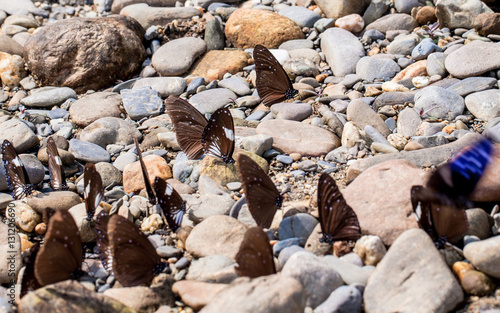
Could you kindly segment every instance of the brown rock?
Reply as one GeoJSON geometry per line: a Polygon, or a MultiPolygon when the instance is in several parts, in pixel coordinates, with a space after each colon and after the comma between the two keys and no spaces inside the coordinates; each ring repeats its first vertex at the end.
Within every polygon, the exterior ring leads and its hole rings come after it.
{"type": "Polygon", "coordinates": [[[371,2],[370,0],[338,0],[334,1],[330,0],[319,0],[315,1],[318,5],[323,13],[329,18],[337,19],[350,14],[363,14],[365,10],[371,2]]]}
{"type": "Polygon", "coordinates": [[[273,148],[280,150],[287,154],[294,153],[298,153],[304,156],[315,156],[326,155],[327,153],[340,146],[340,139],[334,134],[324,129],[308,124],[294,121],[282,120],[267,120],[259,124],[256,130],[258,134],[265,134],[273,137],[273,148]]]}
{"type": "Polygon", "coordinates": [[[209,51],[196,61],[189,74],[190,76],[203,77],[210,81],[217,79],[222,79],[224,74],[227,73],[235,74],[238,72],[242,71],[243,67],[247,66],[250,57],[246,52],[237,50],[235,51],[213,50],[209,51]]]}
{"type": "Polygon", "coordinates": [[[78,204],[83,202],[81,198],[76,193],[69,191],[54,191],[52,192],[40,193],[32,196],[27,199],[28,204],[36,211],[41,214],[43,214],[47,208],[55,210],[68,210],[72,207],[78,204]]]}
{"type": "Polygon", "coordinates": [[[241,9],[237,10],[231,14],[226,24],[225,33],[226,37],[235,47],[242,48],[252,48],[259,43],[270,49],[277,48],[285,41],[296,39],[303,39],[304,35],[300,27],[296,23],[289,19],[276,13],[261,10],[247,9],[241,9]]]}
{"type": "Polygon", "coordinates": [[[126,313],[135,313],[136,311],[122,303],[124,299],[116,300],[95,292],[88,289],[78,282],[73,280],[68,280],[50,285],[29,293],[23,297],[19,304],[18,311],[20,313],[61,312],[59,313],[93,312],[126,313]]]}
{"type": "Polygon", "coordinates": [[[26,72],[24,68],[24,61],[22,57],[18,55],[12,55],[4,52],[0,52],[0,76],[3,86],[14,87],[19,86],[19,82],[26,76],[26,72]]]}
{"type": "MultiPolygon", "coordinates": [[[[135,192],[142,190],[145,186],[142,172],[140,162],[136,160],[136,162],[126,165],[123,172],[123,186],[126,193],[135,192]]],[[[149,155],[144,157],[144,162],[146,165],[150,182],[153,186],[156,176],[166,180],[172,178],[172,173],[170,168],[165,159],[157,155],[149,155]]]]}
{"type": "Polygon", "coordinates": [[[380,237],[385,245],[391,245],[394,240],[402,233],[411,228],[417,228],[418,225],[414,216],[410,197],[410,193],[412,185],[424,185],[428,178],[429,174],[418,168],[410,162],[405,160],[392,160],[374,166],[366,170],[360,175],[342,192],[346,201],[355,211],[359,220],[363,234],[375,235],[380,237]]]}
{"type": "Polygon", "coordinates": [[[461,284],[463,289],[468,293],[472,295],[479,296],[485,296],[491,293],[494,289],[494,284],[491,278],[486,275],[485,274],[475,270],[473,266],[469,263],[465,262],[457,262],[453,264],[452,269],[454,273],[458,278],[461,284]]]}
{"type": "Polygon", "coordinates": [[[9,36],[1,35],[0,38],[0,51],[3,52],[10,54],[14,54],[16,55],[23,56],[23,46],[22,46],[9,36]]]}
{"type": "Polygon", "coordinates": [[[495,34],[500,35],[500,13],[483,13],[478,15],[474,21],[473,26],[480,35],[485,36],[491,34],[495,34]]]}
{"type": "Polygon", "coordinates": [[[182,298],[183,302],[192,308],[197,311],[201,310],[204,306],[211,302],[215,298],[216,294],[227,287],[229,285],[223,284],[219,284],[196,281],[176,281],[172,287],[172,291],[177,294],[182,298]]]}
{"type": "Polygon", "coordinates": [[[397,82],[405,79],[412,78],[418,76],[426,76],[427,74],[427,68],[426,70],[427,61],[425,60],[421,60],[412,64],[404,69],[395,76],[391,81],[393,82],[397,82]]]}
{"type": "Polygon", "coordinates": [[[83,128],[102,117],[115,117],[119,118],[121,112],[119,107],[122,102],[120,94],[112,92],[97,92],[79,99],[72,104],[69,110],[70,118],[74,123],[83,128]]]}
{"type": "Polygon", "coordinates": [[[79,92],[84,92],[90,89],[96,90],[111,86],[118,80],[126,80],[140,68],[147,54],[142,43],[144,31],[140,25],[133,19],[121,16],[113,16],[102,18],[75,18],[58,21],[42,28],[27,40],[24,49],[24,54],[28,67],[32,73],[43,85],[62,86],[70,87],[79,92]]]}
{"type": "MultiPolygon", "coordinates": [[[[119,14],[122,9],[127,6],[139,3],[145,3],[152,7],[174,7],[177,0],[116,0],[112,2],[111,12],[114,14],[119,14]]],[[[184,0],[179,2],[184,3],[184,0]]]]}
{"type": "Polygon", "coordinates": [[[423,7],[417,7],[413,8],[411,14],[415,19],[419,25],[428,25],[429,23],[433,23],[437,21],[437,18],[435,8],[431,6],[425,6],[423,7]]]}
{"type": "MultiPolygon", "coordinates": [[[[67,165],[71,164],[75,161],[75,157],[69,152],[65,150],[57,148],[59,149],[57,149],[63,165],[67,165]]],[[[44,147],[38,150],[37,156],[40,161],[46,164],[48,163],[48,158],[47,149],[48,148],[44,147]]]]}

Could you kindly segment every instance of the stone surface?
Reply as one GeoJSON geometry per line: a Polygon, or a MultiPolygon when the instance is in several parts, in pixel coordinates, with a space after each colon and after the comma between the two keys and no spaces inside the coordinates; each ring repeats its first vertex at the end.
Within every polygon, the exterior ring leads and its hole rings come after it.
{"type": "Polygon", "coordinates": [[[326,60],[330,66],[335,76],[343,76],[355,73],[357,63],[365,54],[363,47],[358,38],[348,31],[340,28],[330,28],[323,33],[321,43],[321,49],[325,56],[326,60]]]}
{"type": "Polygon", "coordinates": [[[500,59],[496,57],[500,54],[500,46],[496,44],[488,42],[484,42],[479,40],[475,40],[470,43],[450,53],[445,60],[445,66],[447,71],[454,76],[458,78],[463,78],[475,76],[478,76],[488,71],[500,68],[500,59]]]}
{"type": "Polygon", "coordinates": [[[143,3],[140,3],[127,6],[120,11],[120,15],[123,15],[131,17],[136,20],[144,29],[148,29],[150,26],[159,25],[165,25],[175,20],[183,20],[190,19],[195,16],[201,16],[201,12],[197,9],[193,7],[157,7],[149,6],[143,3]]]}
{"type": "Polygon", "coordinates": [[[116,0],[112,2],[111,11],[114,14],[118,14],[124,7],[135,4],[140,3],[145,3],[152,7],[171,7],[175,6],[175,1],[171,0],[120,0],[116,0]]]}
{"type": "Polygon", "coordinates": [[[394,61],[388,58],[384,58],[362,57],[358,62],[356,66],[356,74],[365,80],[371,82],[377,79],[382,79],[385,81],[387,81],[394,77],[401,69],[398,64],[394,61]]]}
{"type": "Polygon", "coordinates": [[[29,127],[24,123],[18,119],[12,119],[0,123],[0,138],[9,140],[12,144],[18,154],[23,153],[37,146],[38,146],[39,142],[37,137],[29,127]]]}
{"type": "Polygon", "coordinates": [[[500,116],[500,90],[496,89],[492,89],[469,94],[465,99],[465,104],[467,108],[475,117],[487,122],[495,118],[500,116]]]}
{"type": "Polygon", "coordinates": [[[187,85],[186,80],[180,77],[150,77],[146,78],[143,78],[136,81],[132,89],[136,89],[147,86],[156,91],[160,94],[162,98],[166,98],[171,95],[178,96],[185,90],[187,85]]]}
{"type": "Polygon", "coordinates": [[[476,17],[482,13],[493,12],[482,1],[478,0],[457,1],[449,0],[440,0],[436,5],[436,15],[441,26],[442,27],[447,27],[451,29],[458,28],[471,28],[476,17]]]}
{"type": "Polygon", "coordinates": [[[478,270],[483,272],[491,276],[496,278],[500,278],[500,269],[498,265],[500,261],[500,256],[498,253],[500,245],[500,236],[495,236],[488,239],[474,242],[467,244],[464,248],[464,255],[478,270]]]}
{"type": "Polygon", "coordinates": [[[26,76],[26,72],[24,68],[24,61],[22,57],[18,55],[14,55],[4,52],[0,52],[0,78],[4,86],[13,87],[19,86],[21,80],[26,76]]]}
{"type": "Polygon", "coordinates": [[[77,92],[83,92],[90,89],[96,90],[107,87],[119,79],[125,80],[139,69],[146,56],[145,50],[142,44],[142,35],[144,31],[136,21],[129,18],[115,16],[97,19],[87,18],[76,18],[63,20],[41,28],[36,34],[29,38],[24,48],[25,59],[32,74],[44,85],[73,87],[77,92]],[[101,42],[109,42],[102,46],[101,42]]]}
{"type": "Polygon", "coordinates": [[[367,8],[371,1],[366,0],[342,1],[335,1],[321,0],[317,2],[317,3],[323,13],[329,18],[337,19],[347,15],[355,13],[358,14],[362,14],[366,8],[367,8]]]}
{"type": "Polygon", "coordinates": [[[10,54],[15,54],[21,56],[23,56],[24,51],[23,50],[23,46],[22,46],[13,39],[10,37],[5,35],[1,35],[0,38],[0,51],[3,52],[10,54]]]}
{"type": "Polygon", "coordinates": [[[120,117],[121,112],[119,107],[122,101],[119,94],[112,92],[96,92],[80,99],[74,102],[71,106],[69,110],[70,117],[74,123],[81,127],[85,127],[102,117],[120,117]]]}
{"type": "MultiPolygon", "coordinates": [[[[145,188],[144,178],[142,173],[141,166],[139,161],[125,165],[123,172],[123,187],[126,193],[134,192],[137,193],[141,190],[145,188]]],[[[144,157],[144,162],[146,166],[151,186],[154,186],[155,177],[159,177],[165,180],[172,178],[172,173],[170,168],[164,158],[157,155],[148,155],[144,157]]]]}
{"type": "Polygon", "coordinates": [[[123,119],[112,117],[103,117],[90,124],[81,131],[79,136],[80,140],[98,145],[104,148],[110,144],[128,145],[133,143],[133,138],[141,139],[141,133],[132,125],[123,119]]]}
{"type": "Polygon", "coordinates": [[[500,35],[500,13],[480,13],[476,18],[473,23],[473,27],[475,28],[479,35],[486,36],[492,34],[500,35]]]}
{"type": "Polygon", "coordinates": [[[431,117],[449,120],[454,120],[458,115],[462,114],[465,107],[465,103],[463,98],[457,94],[444,88],[433,86],[429,86],[419,91],[415,96],[415,104],[414,108],[421,114],[423,118],[431,117]]]}
{"type": "Polygon", "coordinates": [[[381,117],[376,113],[361,99],[357,99],[350,102],[347,108],[347,119],[354,122],[359,128],[364,129],[368,125],[373,127],[385,137],[387,137],[391,132],[381,117]]]}
{"type": "Polygon", "coordinates": [[[397,13],[395,14],[390,14],[380,18],[368,25],[365,29],[368,30],[375,29],[385,34],[387,31],[394,30],[404,30],[411,31],[419,25],[414,18],[407,14],[401,13],[397,13]]]}
{"type": "Polygon", "coordinates": [[[199,38],[190,37],[186,37],[173,40],[168,42],[159,48],[154,54],[151,61],[153,66],[159,74],[167,76],[174,76],[183,74],[189,69],[196,59],[206,51],[207,47],[205,41],[199,38]],[[182,51],[182,56],[181,58],[178,51],[182,51]]]}
{"type": "Polygon", "coordinates": [[[314,313],[322,313],[345,312],[349,312],[356,313],[361,312],[363,299],[362,298],[362,294],[359,289],[354,286],[341,286],[334,291],[327,299],[325,302],[324,302],[314,310],[314,313]]]}
{"type": "Polygon", "coordinates": [[[248,65],[248,61],[250,57],[246,52],[237,50],[233,51],[219,50],[213,50],[206,53],[194,64],[189,74],[196,77],[202,77],[210,81],[223,78],[224,74],[228,73],[235,74],[241,71],[244,67],[248,65]]]}
{"type": "Polygon", "coordinates": [[[172,291],[180,296],[184,303],[198,311],[200,310],[209,303],[216,298],[217,294],[228,286],[225,284],[216,284],[203,282],[191,281],[176,281],[172,287],[172,291]]]}
{"type": "Polygon", "coordinates": [[[67,100],[71,98],[77,98],[76,92],[72,89],[68,87],[63,87],[61,88],[51,88],[41,89],[27,97],[21,99],[20,103],[28,107],[51,107],[55,105],[59,105],[63,103],[67,100]]]}

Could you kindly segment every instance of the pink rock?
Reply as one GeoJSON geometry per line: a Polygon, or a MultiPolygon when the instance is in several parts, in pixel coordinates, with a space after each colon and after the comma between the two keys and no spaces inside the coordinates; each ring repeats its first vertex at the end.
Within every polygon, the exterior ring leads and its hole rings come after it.
{"type": "Polygon", "coordinates": [[[228,286],[225,284],[217,284],[198,281],[184,281],[176,281],[172,287],[172,291],[180,296],[185,304],[186,304],[197,311],[201,310],[204,306],[211,302],[219,292],[228,286]]]}
{"type": "Polygon", "coordinates": [[[362,17],[358,14],[351,14],[340,18],[335,21],[335,26],[341,28],[342,28],[353,33],[357,33],[361,31],[364,27],[364,21],[362,17]]]}
{"type": "Polygon", "coordinates": [[[390,81],[395,82],[396,82],[409,78],[411,78],[419,76],[427,76],[426,63],[428,62],[425,60],[420,60],[422,61],[418,61],[411,65],[406,68],[400,72],[390,81]]]}

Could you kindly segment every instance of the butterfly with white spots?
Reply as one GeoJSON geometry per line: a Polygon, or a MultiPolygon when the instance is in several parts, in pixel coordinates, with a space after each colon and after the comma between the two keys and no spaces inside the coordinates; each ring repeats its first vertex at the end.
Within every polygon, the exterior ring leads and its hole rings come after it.
{"type": "Polygon", "coordinates": [[[64,171],[61,158],[58,152],[57,147],[53,138],[49,137],[47,140],[47,144],[48,164],[50,176],[50,182],[52,189],[56,191],[65,190],[69,189],[67,185],[64,171]]]}
{"type": "Polygon", "coordinates": [[[16,152],[11,142],[5,139],[2,145],[2,157],[6,173],[8,185],[14,199],[19,200],[24,200],[30,196],[34,193],[34,187],[31,183],[27,172],[20,158],[16,152]]]}
{"type": "Polygon", "coordinates": [[[234,125],[231,113],[228,108],[220,108],[213,113],[206,126],[202,134],[202,145],[206,154],[223,160],[226,163],[234,163],[234,159],[232,157],[234,150],[235,142],[234,125]]]}
{"type": "Polygon", "coordinates": [[[96,169],[94,163],[87,163],[84,170],[84,196],[87,213],[87,219],[90,220],[92,219],[98,206],[101,201],[104,194],[104,190],[101,177],[99,173],[96,169]]]}
{"type": "Polygon", "coordinates": [[[158,202],[163,212],[169,226],[172,231],[175,232],[181,227],[183,217],[186,211],[186,203],[173,187],[160,177],[155,177],[155,191],[158,198],[158,202]]]}

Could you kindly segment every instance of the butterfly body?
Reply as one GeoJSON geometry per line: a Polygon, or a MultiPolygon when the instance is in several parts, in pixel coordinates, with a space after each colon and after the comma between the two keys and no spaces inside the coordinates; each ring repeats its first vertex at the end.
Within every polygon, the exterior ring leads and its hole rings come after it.
{"type": "Polygon", "coordinates": [[[96,169],[94,163],[87,163],[84,170],[84,194],[85,204],[87,212],[87,219],[90,220],[92,219],[94,215],[96,210],[100,203],[104,194],[104,189],[101,177],[99,173],[96,169]]]}
{"type": "Polygon", "coordinates": [[[7,140],[4,140],[2,146],[2,151],[3,159],[8,185],[14,199],[19,200],[23,200],[32,195],[34,191],[34,185],[30,182],[28,174],[20,158],[17,154],[11,142],[7,140]]]}
{"type": "Polygon", "coordinates": [[[67,185],[61,158],[58,152],[55,142],[51,136],[47,140],[47,144],[48,164],[50,176],[50,184],[53,190],[67,190],[69,189],[67,185]]]}
{"type": "Polygon", "coordinates": [[[203,131],[201,140],[203,148],[206,154],[221,159],[227,164],[232,164],[235,162],[232,157],[234,150],[235,139],[233,118],[228,108],[220,108],[213,113],[203,131]]]}
{"type": "Polygon", "coordinates": [[[164,215],[171,230],[175,232],[181,227],[183,216],[186,211],[186,202],[182,198],[175,190],[174,188],[163,179],[159,177],[155,177],[155,190],[158,197],[158,202],[163,211],[164,215]]]}

